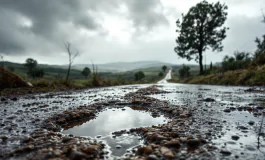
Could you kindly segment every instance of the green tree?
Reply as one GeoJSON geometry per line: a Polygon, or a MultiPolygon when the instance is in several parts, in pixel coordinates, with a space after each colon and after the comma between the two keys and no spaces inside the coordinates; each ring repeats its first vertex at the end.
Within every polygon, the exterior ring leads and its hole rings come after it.
{"type": "Polygon", "coordinates": [[[179,70],[179,77],[182,78],[189,77],[190,75],[190,71],[189,73],[190,67],[189,66],[185,66],[183,63],[183,65],[179,70]]]}
{"type": "Polygon", "coordinates": [[[40,68],[34,68],[31,73],[31,77],[36,78],[42,78],[44,75],[44,70],[40,68]]]}
{"type": "Polygon", "coordinates": [[[82,70],[81,74],[86,78],[91,74],[91,70],[87,67],[86,67],[82,70]]]}
{"type": "Polygon", "coordinates": [[[144,72],[140,71],[139,71],[135,73],[135,80],[138,81],[144,78],[145,76],[144,72]]]}
{"type": "Polygon", "coordinates": [[[223,47],[222,44],[222,40],[226,37],[226,33],[227,27],[222,27],[225,22],[227,18],[227,14],[226,10],[229,8],[224,4],[219,3],[221,2],[213,3],[209,3],[205,0],[202,1],[195,6],[190,8],[187,14],[182,14],[182,23],[178,19],[176,23],[177,25],[177,29],[176,32],[180,33],[176,40],[177,45],[174,49],[177,54],[182,58],[186,58],[187,60],[191,60],[195,57],[195,61],[199,62],[200,68],[200,74],[203,75],[203,53],[206,49],[210,48],[214,51],[222,51],[223,47]]]}
{"type": "Polygon", "coordinates": [[[26,73],[30,76],[34,77],[34,73],[33,70],[36,69],[38,63],[37,62],[37,61],[31,58],[27,58],[29,59],[26,59],[26,61],[24,65],[27,69],[29,71],[26,73]]]}
{"type": "Polygon", "coordinates": [[[167,66],[163,65],[162,68],[163,72],[165,72],[167,68],[167,66]]]}

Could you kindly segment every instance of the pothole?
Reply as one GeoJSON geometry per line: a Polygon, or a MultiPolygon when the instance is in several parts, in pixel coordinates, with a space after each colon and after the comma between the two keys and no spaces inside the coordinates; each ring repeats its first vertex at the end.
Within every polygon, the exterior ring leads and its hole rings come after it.
{"type": "Polygon", "coordinates": [[[164,124],[168,122],[168,119],[161,115],[148,112],[145,108],[133,106],[134,107],[117,107],[113,106],[115,107],[110,107],[98,113],[96,118],[88,121],[82,122],[78,122],[70,124],[64,127],[62,133],[66,134],[70,134],[75,136],[79,136],[95,138],[106,143],[109,148],[109,155],[116,156],[121,156],[130,151],[130,149],[134,147],[143,143],[142,139],[138,135],[130,133],[129,129],[134,128],[145,127],[149,127],[155,125],[164,124]],[[128,130],[126,134],[113,134],[111,133],[122,130],[128,130]]]}

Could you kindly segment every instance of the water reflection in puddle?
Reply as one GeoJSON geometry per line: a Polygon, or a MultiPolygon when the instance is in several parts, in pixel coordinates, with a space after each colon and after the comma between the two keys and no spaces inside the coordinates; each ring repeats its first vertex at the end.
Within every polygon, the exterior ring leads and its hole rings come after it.
{"type": "Polygon", "coordinates": [[[127,134],[115,137],[112,137],[111,134],[112,132],[127,129],[133,128],[144,127],[162,124],[167,122],[167,120],[164,116],[152,117],[151,114],[136,107],[129,107],[117,108],[109,108],[99,113],[95,119],[89,121],[82,124],[78,124],[79,125],[72,128],[68,128],[71,126],[67,126],[63,132],[65,134],[71,134],[77,136],[88,136],[94,138],[98,138],[106,142],[110,147],[113,156],[120,156],[124,154],[126,150],[140,144],[139,136],[135,135],[127,135],[127,134]]]}

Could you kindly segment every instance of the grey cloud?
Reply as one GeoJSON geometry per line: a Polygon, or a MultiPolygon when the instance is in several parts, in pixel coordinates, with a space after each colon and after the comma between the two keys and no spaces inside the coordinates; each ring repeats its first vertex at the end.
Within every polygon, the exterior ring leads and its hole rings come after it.
{"type": "Polygon", "coordinates": [[[130,12],[130,17],[132,20],[136,28],[137,27],[147,27],[147,29],[151,29],[156,26],[161,24],[166,25],[168,24],[167,18],[165,16],[162,12],[156,11],[156,9],[163,9],[163,7],[160,1],[158,0],[128,0],[130,1],[126,1],[130,12]]]}
{"type": "Polygon", "coordinates": [[[264,32],[265,27],[264,23],[261,23],[262,19],[262,16],[251,18],[244,16],[238,16],[236,17],[232,17],[228,18],[227,25],[230,28],[227,34],[227,37],[224,42],[224,48],[226,52],[231,52],[227,54],[233,54],[233,51],[237,50],[242,51],[247,51],[252,52],[256,49],[256,45],[254,41],[256,37],[260,37],[264,32]]]}
{"type": "MultiPolygon", "coordinates": [[[[155,11],[155,8],[161,6],[159,0],[112,0],[110,1],[102,0],[27,0],[0,0],[0,11],[5,12],[5,14],[1,14],[0,17],[1,22],[0,29],[1,36],[0,39],[0,53],[19,54],[29,51],[33,52],[46,49],[37,49],[37,47],[47,46],[57,46],[49,44],[61,43],[62,41],[70,39],[75,39],[77,38],[73,35],[80,27],[84,29],[101,33],[105,32],[104,28],[98,23],[97,19],[100,18],[94,13],[104,12],[109,13],[114,12],[119,6],[123,4],[128,8],[128,12],[132,20],[135,27],[141,26],[150,29],[161,23],[166,23],[166,19],[163,14],[155,11]],[[21,26],[16,22],[19,21],[19,17],[23,17],[27,18],[32,22],[32,26],[26,30],[21,29],[21,26]],[[37,42],[35,41],[39,41],[40,46],[31,46],[37,42]],[[69,29],[69,23],[73,25],[69,29]]],[[[54,50],[59,50],[55,47],[54,50]]]]}

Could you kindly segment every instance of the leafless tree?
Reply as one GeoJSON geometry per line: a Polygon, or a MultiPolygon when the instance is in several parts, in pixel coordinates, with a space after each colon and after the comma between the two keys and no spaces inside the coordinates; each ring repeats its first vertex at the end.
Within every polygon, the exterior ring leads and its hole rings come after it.
{"type": "Polygon", "coordinates": [[[68,69],[66,79],[67,82],[70,74],[70,72],[71,68],[75,58],[80,55],[79,51],[77,50],[74,54],[73,51],[71,49],[71,43],[67,42],[65,43],[65,47],[67,51],[69,59],[68,69]]]}

